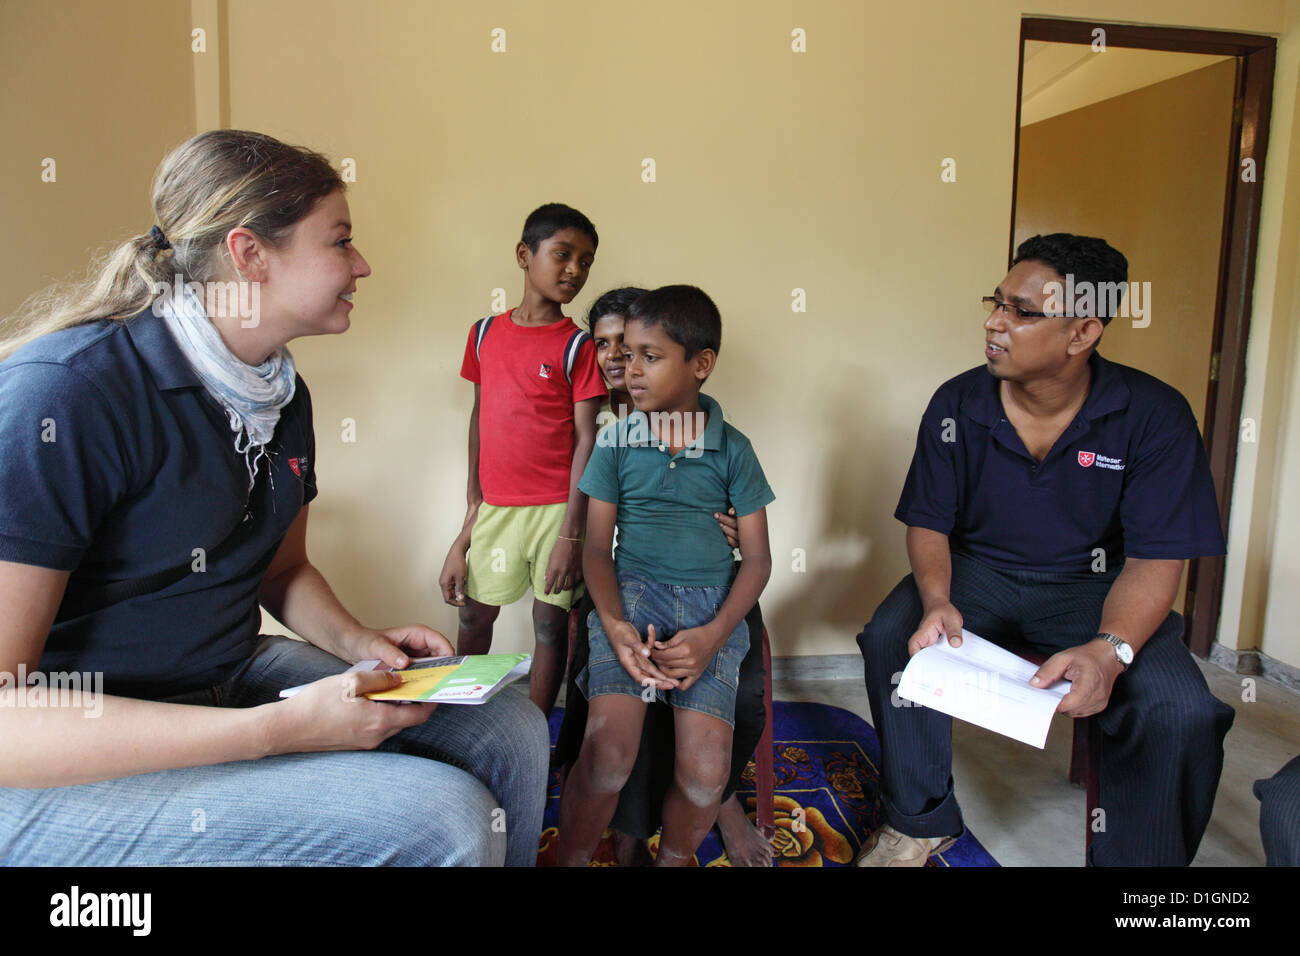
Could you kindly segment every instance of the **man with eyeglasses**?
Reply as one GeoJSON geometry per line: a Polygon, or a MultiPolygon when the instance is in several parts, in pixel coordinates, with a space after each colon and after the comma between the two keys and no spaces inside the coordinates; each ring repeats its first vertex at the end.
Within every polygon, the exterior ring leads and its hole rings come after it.
{"type": "Polygon", "coordinates": [[[1057,711],[1073,718],[1101,714],[1100,802],[1106,827],[1093,835],[1089,865],[1188,865],[1208,824],[1223,760],[1222,743],[1235,714],[1215,698],[1182,641],[1183,618],[1172,610],[1185,558],[1225,553],[1211,473],[1193,413],[1180,392],[1142,372],[1101,359],[1095,348],[1118,303],[1095,293],[1127,284],[1127,259],[1100,239],[1058,233],[1028,239],[1018,248],[1012,268],[985,302],[986,364],[949,380],[936,391],[922,419],[913,459],[895,516],[906,524],[911,572],[885,599],[859,636],[874,725],[881,741],[884,825],[864,846],[859,866],[921,866],[964,832],[951,777],[951,718],[930,708],[899,705],[893,691],[911,654],[942,639],[959,646],[962,629],[999,643],[1021,643],[1050,654],[1033,681],[1043,688],[1062,678],[1073,682],[1057,711]]]}

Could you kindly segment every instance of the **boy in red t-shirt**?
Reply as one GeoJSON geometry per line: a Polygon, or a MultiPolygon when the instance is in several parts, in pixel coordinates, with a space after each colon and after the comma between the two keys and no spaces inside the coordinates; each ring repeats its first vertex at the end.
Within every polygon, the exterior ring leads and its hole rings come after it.
{"type": "Polygon", "coordinates": [[[439,581],[446,602],[460,608],[457,652],[482,655],[490,650],[493,626],[501,607],[534,590],[533,618],[536,641],[530,678],[530,698],[548,716],[563,678],[567,652],[568,612],[579,592],[587,498],[577,487],[595,442],[597,411],[606,394],[591,338],[561,312],[585,285],[599,239],[593,225],[581,212],[554,202],[529,214],[515,255],[524,275],[524,300],[509,312],[477,321],[470,330],[461,375],[475,384],[475,399],[469,427],[469,466],[466,520],[446,559],[439,581]]]}

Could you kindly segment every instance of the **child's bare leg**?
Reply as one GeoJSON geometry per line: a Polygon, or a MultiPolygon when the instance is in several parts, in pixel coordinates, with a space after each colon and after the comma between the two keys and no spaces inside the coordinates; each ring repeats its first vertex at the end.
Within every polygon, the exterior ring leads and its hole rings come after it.
{"type": "Polygon", "coordinates": [[[568,627],[570,612],[566,609],[535,599],[533,605],[533,618],[535,634],[535,645],[530,675],[530,699],[545,715],[550,715],[563,680],[567,659],[568,627]]]}
{"type": "Polygon", "coordinates": [[[676,748],[673,780],[665,797],[661,838],[656,866],[683,866],[687,864],[713,825],[718,815],[719,803],[729,775],[732,728],[723,720],[695,711],[678,708],[674,710],[676,748]]]}
{"type": "Polygon", "coordinates": [[[588,864],[603,833],[617,808],[619,794],[632,770],[639,745],[646,704],[640,698],[622,694],[603,694],[591,699],[586,730],[579,757],[567,778],[561,801],[558,843],[558,857],[560,866],[584,866],[588,864]]]}
{"type": "Polygon", "coordinates": [[[734,792],[719,808],[717,823],[728,859],[733,866],[760,867],[771,866],[774,853],[771,843],[748,818],[737,796],[734,792]]]}
{"type": "Polygon", "coordinates": [[[466,595],[464,606],[459,609],[458,622],[457,653],[461,655],[486,654],[490,651],[494,623],[500,612],[500,607],[479,603],[466,595]]]}

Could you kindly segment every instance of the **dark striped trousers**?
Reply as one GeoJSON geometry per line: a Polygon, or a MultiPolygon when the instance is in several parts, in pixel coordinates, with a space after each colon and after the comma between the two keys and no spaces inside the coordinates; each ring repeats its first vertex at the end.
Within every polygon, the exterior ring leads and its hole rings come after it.
{"type": "MultiPolygon", "coordinates": [[[[1210,817],[1223,762],[1223,740],[1236,715],[1231,707],[1216,699],[1182,641],[1182,617],[1172,611],[1126,672],[1117,677],[1107,708],[1097,717],[1102,733],[1099,787],[1105,829],[1095,833],[1088,857],[1089,865],[1182,866],[1191,863],[1210,817]]],[[[911,574],[888,595],[859,636],[874,726],[882,745],[882,792],[885,820],[896,829],[915,838],[954,835],[963,831],[962,817],[953,792],[950,716],[920,706],[899,706],[894,691],[909,657],[906,644],[921,622],[922,605],[911,574]]],[[[996,643],[1020,642],[1050,654],[1096,637],[1106,596],[1119,571],[1066,575],[994,568],[965,555],[953,553],[950,598],[968,630],[996,643]]]]}
{"type": "Polygon", "coordinates": [[[1291,760],[1270,779],[1256,781],[1252,792],[1261,800],[1260,827],[1267,866],[1300,867],[1300,755],[1291,760]]]}

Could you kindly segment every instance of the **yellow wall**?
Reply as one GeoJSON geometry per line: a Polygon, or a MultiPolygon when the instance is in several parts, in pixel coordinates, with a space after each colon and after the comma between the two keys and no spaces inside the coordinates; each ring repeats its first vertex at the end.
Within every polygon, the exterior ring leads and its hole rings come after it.
{"type": "Polygon", "coordinates": [[[1300,464],[1300,309],[1295,283],[1300,261],[1300,101],[1296,100],[1300,77],[1300,3],[1287,0],[1284,32],[1280,40],[1260,229],[1260,241],[1247,360],[1247,376],[1242,415],[1244,426],[1257,425],[1257,441],[1239,441],[1219,641],[1229,647],[1255,648],[1292,666],[1300,666],[1300,633],[1294,625],[1300,610],[1300,464]]]}
{"type": "MultiPolygon", "coordinates": [[[[297,342],[294,350],[315,399],[321,497],[312,508],[311,554],[349,606],[374,625],[419,619],[451,631],[455,616],[435,596],[435,577],[462,515],[469,388],[457,375],[467,324],[490,310],[492,289],[503,286],[514,302],[522,285],[510,253],[525,213],[544,200],[569,201],[594,218],[603,239],[592,277],[573,314],[614,284],[695,282],[714,295],[724,315],[724,347],[711,390],[756,447],[779,499],[771,510],[775,570],[764,600],[776,654],[852,653],[852,637],[906,567],[902,529],[891,517],[924,404],[940,381],[983,360],[978,297],[1005,272],[1021,2],[707,2],[394,2],[362,6],[340,0],[229,0],[226,16],[229,121],[356,161],[357,181],[350,191],[356,240],[376,271],[361,284],[348,337],[297,342]],[[490,53],[490,30],[506,29],[507,53],[490,53]],[[807,54],[790,52],[790,31],[807,30],[807,54]],[[807,290],[808,313],[791,313],[793,288],[807,290]],[[957,159],[957,183],[939,181],[945,157],[957,159]],[[645,156],[657,160],[657,183],[640,181],[645,156]],[[341,442],[342,419],[356,420],[357,442],[341,442]],[[796,547],[807,550],[807,573],[790,568],[796,547]]],[[[1031,12],[1277,34],[1293,4],[1098,0],[1044,3],[1031,12]]],[[[148,213],[141,202],[103,222],[64,211],[62,255],[140,223],[148,213]]],[[[501,617],[499,648],[528,648],[528,618],[523,604],[501,617]]],[[[1245,513],[1271,512],[1274,475],[1256,467],[1245,513]]],[[[1260,281],[1276,285],[1278,249],[1295,228],[1274,221],[1260,281]]],[[[134,72],[100,76],[115,98],[137,96],[134,72]]],[[[130,158],[144,180],[164,151],[157,138],[130,158]]],[[[73,109],[52,93],[35,103],[65,124],[73,109]]],[[[1293,320],[1269,311],[1255,320],[1267,336],[1293,320]]],[[[119,12],[123,37],[151,18],[119,12]]],[[[1266,194],[1277,217],[1285,194],[1271,181],[1266,194]]],[[[196,72],[207,117],[210,73],[196,72]]],[[[1274,132],[1292,142],[1290,113],[1274,132]]],[[[192,122],[194,108],[169,110],[152,107],[192,122]]],[[[1294,61],[1278,87],[1297,82],[1294,61]]]]}
{"type": "Polygon", "coordinates": [[[145,232],[153,223],[148,198],[153,171],[166,151],[195,132],[189,8],[184,4],[142,0],[118,0],[110,5],[92,0],[4,0],[0,7],[0,123],[4,144],[0,152],[0,207],[4,212],[4,236],[0,243],[0,316],[9,316],[26,297],[56,279],[85,270],[90,252],[118,239],[145,232]],[[54,159],[54,182],[42,182],[43,160],[54,159]]]}

